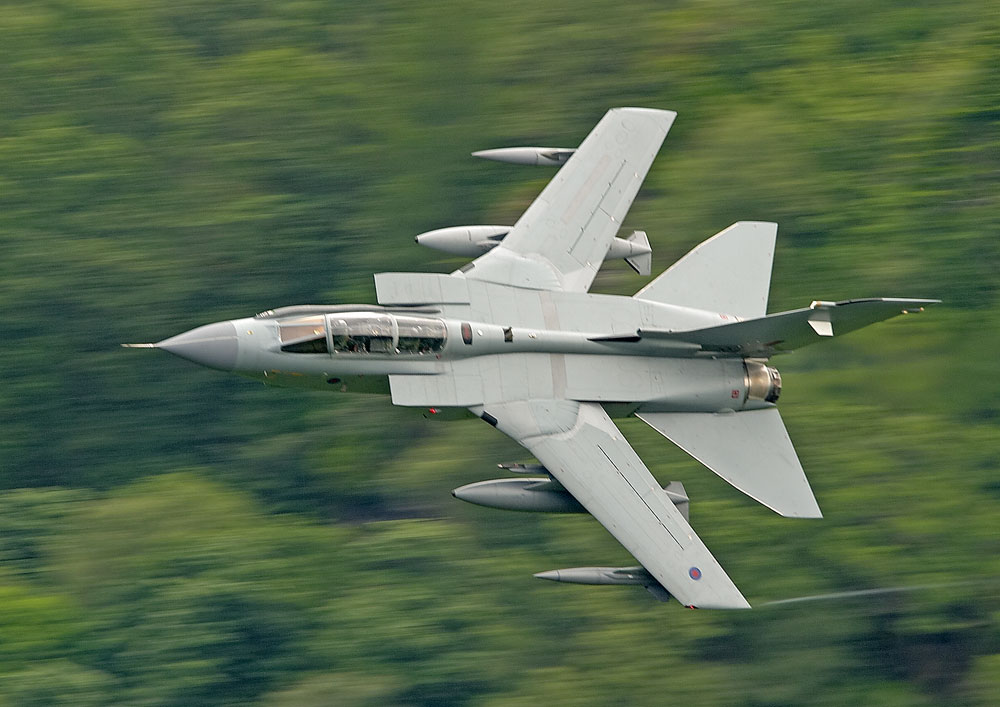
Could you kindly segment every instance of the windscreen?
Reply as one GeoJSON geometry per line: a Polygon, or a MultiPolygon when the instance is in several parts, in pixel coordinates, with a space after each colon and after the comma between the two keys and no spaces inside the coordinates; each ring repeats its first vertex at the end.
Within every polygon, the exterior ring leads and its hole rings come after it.
{"type": "Polygon", "coordinates": [[[279,323],[279,337],[282,351],[296,353],[328,353],[325,321],[325,317],[321,315],[298,318],[279,323]]]}

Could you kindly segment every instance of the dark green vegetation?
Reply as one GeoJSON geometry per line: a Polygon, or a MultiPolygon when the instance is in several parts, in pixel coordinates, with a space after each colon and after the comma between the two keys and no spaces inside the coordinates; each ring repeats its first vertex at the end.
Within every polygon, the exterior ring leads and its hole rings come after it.
{"type": "MultiPolygon", "coordinates": [[[[0,703],[14,705],[538,705],[931,705],[993,705],[1000,694],[1000,563],[1000,388],[996,365],[1000,336],[1000,16],[985,2],[676,3],[315,1],[197,0],[12,0],[0,7],[0,369],[0,703]],[[202,324],[286,304],[373,301],[373,270],[449,270],[461,263],[412,245],[413,234],[444,225],[512,222],[552,173],[471,160],[473,149],[520,144],[574,145],[615,104],[672,108],[680,115],[626,225],[649,230],[657,272],[705,237],[742,218],[780,222],[771,311],[857,295],[941,297],[946,305],[774,361],[785,375],[784,416],[827,517],[815,522],[781,519],[730,488],[636,420],[622,426],[659,479],[682,479],[693,497],[692,522],[751,601],[901,585],[988,580],[919,592],[724,614],[658,605],[640,591],[555,586],[532,579],[531,572],[576,565],[630,563],[627,554],[591,519],[538,517],[462,506],[447,493],[456,485],[494,476],[494,462],[526,459],[521,449],[479,421],[434,425],[386,401],[267,389],[153,352],[120,350],[118,342],[156,340],[202,324]]],[[[594,291],[630,294],[644,283],[614,262],[599,277],[594,291]]]]}

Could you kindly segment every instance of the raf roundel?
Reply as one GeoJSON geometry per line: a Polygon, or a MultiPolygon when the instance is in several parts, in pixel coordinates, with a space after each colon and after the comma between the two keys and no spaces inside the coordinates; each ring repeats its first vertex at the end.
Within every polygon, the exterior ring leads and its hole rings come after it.
{"type": "Polygon", "coordinates": [[[691,567],[688,572],[690,578],[696,581],[700,580],[702,576],[701,570],[697,567],[691,567]]]}

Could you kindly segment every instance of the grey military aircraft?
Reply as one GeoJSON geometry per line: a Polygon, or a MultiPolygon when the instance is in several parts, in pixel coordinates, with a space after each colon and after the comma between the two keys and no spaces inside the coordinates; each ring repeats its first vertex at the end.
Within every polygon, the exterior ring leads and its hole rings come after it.
{"type": "Polygon", "coordinates": [[[539,573],[536,577],[563,582],[644,586],[655,596],[695,608],[746,609],[749,604],[688,523],[688,497],[679,482],[661,487],[611,419],[636,415],[739,490],[785,517],[818,518],[821,512],[776,408],[782,380],[770,357],[904,313],[915,312],[939,300],[888,298],[816,301],[801,309],[768,315],[766,311],[777,226],[766,222],[737,222],[699,245],[631,297],[590,294],[588,290],[606,257],[625,258],[638,272],[648,272],[650,249],[644,233],[620,239],[615,236],[677,114],[664,110],[621,108],[609,110],[578,148],[506,148],[473,154],[505,162],[558,166],[558,172],[514,226],[460,226],[424,234],[417,242],[478,258],[453,273],[376,273],[377,305],[287,306],[250,317],[206,325],[153,344],[127,345],[161,349],[192,361],[273,384],[390,395],[393,404],[423,409],[425,415],[474,414],[524,446],[540,464],[501,466],[530,476],[479,482],[454,490],[455,497],[482,505],[522,511],[589,512],[637,559],[639,566],[570,568],[539,573]]]}

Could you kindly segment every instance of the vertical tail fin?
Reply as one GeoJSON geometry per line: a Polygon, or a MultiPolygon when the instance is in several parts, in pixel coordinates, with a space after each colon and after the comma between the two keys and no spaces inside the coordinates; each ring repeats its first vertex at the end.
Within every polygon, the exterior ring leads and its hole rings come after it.
{"type": "Polygon", "coordinates": [[[634,296],[641,299],[736,315],[745,319],[765,316],[777,228],[776,223],[743,221],[734,224],[697,246],[634,296]]]}

